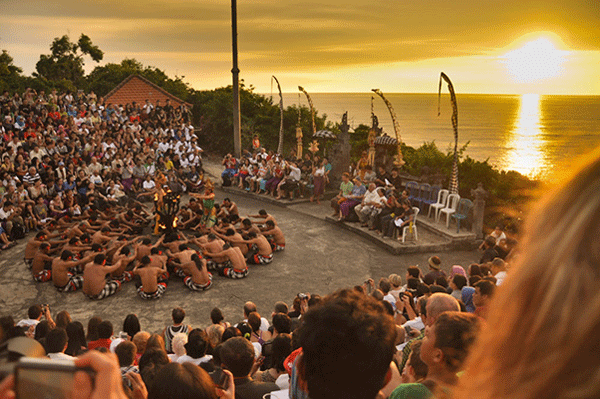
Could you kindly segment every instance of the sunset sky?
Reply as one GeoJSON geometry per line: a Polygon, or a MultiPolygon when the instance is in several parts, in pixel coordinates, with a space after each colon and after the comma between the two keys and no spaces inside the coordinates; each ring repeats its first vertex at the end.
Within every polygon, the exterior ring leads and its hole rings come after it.
{"type": "MultiPolygon", "coordinates": [[[[321,0],[317,2],[292,0],[238,0],[238,16],[240,77],[261,92],[271,92],[270,75],[277,75],[284,92],[295,92],[299,84],[312,92],[366,92],[378,87],[385,92],[436,92],[439,71],[447,72],[460,92],[479,93],[600,94],[600,8],[598,0],[579,0],[531,1],[527,0],[475,1],[422,0],[414,1],[321,0]]],[[[56,0],[0,0],[0,49],[6,49],[26,74],[32,73],[41,53],[48,53],[53,38],[67,34],[76,42],[81,33],[87,34],[106,54],[101,64],[131,58],[162,69],[172,76],[180,75],[196,89],[211,89],[231,84],[231,9],[229,0],[128,0],[56,0]]],[[[91,70],[95,64],[86,58],[86,70],[91,70]]]]}

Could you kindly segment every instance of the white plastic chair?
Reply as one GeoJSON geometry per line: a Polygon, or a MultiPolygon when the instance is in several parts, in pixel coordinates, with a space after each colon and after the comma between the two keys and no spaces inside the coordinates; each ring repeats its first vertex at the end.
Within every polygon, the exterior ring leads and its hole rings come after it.
{"type": "Polygon", "coordinates": [[[438,221],[438,216],[439,210],[445,207],[447,202],[447,198],[449,194],[449,190],[443,189],[438,192],[437,202],[430,205],[427,217],[429,219],[432,208],[436,209],[435,210],[434,215],[434,220],[438,221]]]}
{"type": "Polygon", "coordinates": [[[460,200],[460,196],[457,194],[448,194],[447,204],[445,208],[440,210],[440,212],[438,215],[438,222],[441,215],[442,213],[446,215],[446,225],[447,229],[449,227],[450,215],[454,214],[456,211],[460,200]]]}
{"type": "Polygon", "coordinates": [[[413,228],[412,229],[414,233],[415,241],[418,241],[417,227],[416,223],[417,219],[417,216],[420,211],[421,210],[417,207],[412,207],[414,213],[413,216],[413,221],[407,226],[403,227],[402,232],[402,240],[403,244],[405,242],[405,238],[409,229],[413,228]]]}

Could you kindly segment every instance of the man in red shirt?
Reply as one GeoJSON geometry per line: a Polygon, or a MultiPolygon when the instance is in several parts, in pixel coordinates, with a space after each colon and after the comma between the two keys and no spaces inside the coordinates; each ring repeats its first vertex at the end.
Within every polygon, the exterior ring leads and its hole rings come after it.
{"type": "Polygon", "coordinates": [[[98,326],[98,333],[99,339],[89,342],[88,347],[89,350],[97,349],[103,347],[109,350],[111,342],[112,342],[111,337],[113,333],[113,327],[111,322],[107,321],[102,321],[98,326]]]}

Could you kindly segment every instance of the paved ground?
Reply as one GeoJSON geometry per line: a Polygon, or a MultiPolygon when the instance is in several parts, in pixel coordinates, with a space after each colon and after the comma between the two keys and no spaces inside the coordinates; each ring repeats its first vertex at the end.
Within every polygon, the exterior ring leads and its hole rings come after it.
{"type": "MultiPolygon", "coordinates": [[[[26,317],[28,306],[37,303],[49,303],[54,314],[61,310],[68,310],[73,319],[85,324],[94,315],[110,320],[118,331],[126,315],[133,312],[138,315],[143,329],[152,332],[162,329],[170,319],[170,311],[177,306],[185,307],[188,317],[187,321],[194,326],[204,327],[210,324],[209,312],[215,306],[220,307],[228,321],[237,322],[242,319],[242,305],[249,300],[255,301],[260,313],[270,319],[273,304],[280,299],[290,304],[297,293],[304,292],[317,293],[323,295],[344,287],[350,287],[361,283],[370,277],[377,278],[394,273],[404,276],[407,265],[419,265],[426,271],[427,260],[433,253],[425,253],[405,255],[393,255],[352,232],[341,229],[336,225],[324,221],[319,215],[329,212],[325,208],[310,204],[295,205],[286,208],[263,202],[241,194],[223,193],[217,189],[217,200],[222,200],[226,195],[238,204],[241,214],[254,213],[263,207],[275,217],[286,235],[287,245],[285,252],[276,254],[272,264],[264,266],[252,266],[248,278],[241,280],[232,280],[215,276],[213,287],[207,291],[199,293],[188,290],[179,279],[171,280],[163,298],[155,301],[144,301],[137,296],[133,282],[126,284],[117,295],[101,301],[89,301],[81,292],[69,293],[58,293],[50,283],[34,283],[21,258],[26,240],[21,240],[19,245],[0,254],[0,315],[12,315],[17,320],[26,317]]],[[[448,269],[454,264],[467,265],[480,257],[478,251],[453,251],[434,254],[442,257],[444,269],[448,269]]]]}

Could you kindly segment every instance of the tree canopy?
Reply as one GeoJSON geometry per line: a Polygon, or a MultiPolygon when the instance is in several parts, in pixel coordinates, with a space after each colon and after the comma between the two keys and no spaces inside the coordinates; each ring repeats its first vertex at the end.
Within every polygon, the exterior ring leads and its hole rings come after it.
{"type": "Polygon", "coordinates": [[[89,36],[82,34],[77,43],[72,43],[68,35],[65,35],[59,38],[55,38],[50,47],[51,54],[42,54],[36,65],[36,71],[35,76],[54,84],[56,87],[67,90],[75,90],[85,85],[84,70],[84,55],[89,55],[93,61],[98,62],[102,60],[104,55],[103,51],[93,44],[89,36]]]}

